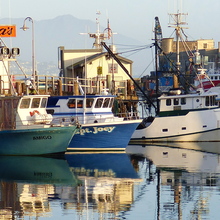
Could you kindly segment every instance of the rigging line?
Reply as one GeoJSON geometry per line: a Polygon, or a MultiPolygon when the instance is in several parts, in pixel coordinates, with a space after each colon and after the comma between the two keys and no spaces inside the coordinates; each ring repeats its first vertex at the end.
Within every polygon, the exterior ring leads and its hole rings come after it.
{"type": "Polygon", "coordinates": [[[186,42],[182,37],[183,36],[180,36],[182,43],[186,52],[188,57],[194,57],[194,54],[193,53],[186,42]],[[190,56],[189,54],[190,52],[190,56]]]}
{"type": "Polygon", "coordinates": [[[151,48],[153,45],[147,45],[147,46],[140,48],[126,51],[122,52],[119,53],[119,54],[132,52],[135,51],[139,51],[145,49],[151,48]]]}
{"type": "MultiPolygon", "coordinates": [[[[141,50],[136,50],[138,51],[135,51],[132,53],[126,56],[128,57],[132,56],[134,54],[139,52],[141,50]]],[[[119,53],[117,54],[122,54],[123,52],[119,53]]],[[[125,51],[125,53],[126,53],[126,52],[125,51]]]]}
{"type": "MultiPolygon", "coordinates": [[[[129,50],[127,51],[139,50],[147,48],[149,48],[153,45],[151,44],[147,45],[145,45],[132,47],[128,48],[118,47],[118,50],[122,50],[126,51],[129,50]]],[[[121,46],[123,46],[122,44],[121,46]]]]}
{"type": "Polygon", "coordinates": [[[145,72],[154,61],[154,59],[153,59],[144,70],[140,76],[139,75],[139,79],[145,72]]]}

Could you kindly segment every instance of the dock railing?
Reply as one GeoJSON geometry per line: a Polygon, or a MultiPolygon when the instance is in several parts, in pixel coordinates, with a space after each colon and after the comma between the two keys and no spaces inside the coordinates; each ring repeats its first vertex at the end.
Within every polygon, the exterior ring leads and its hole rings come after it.
{"type": "MultiPolygon", "coordinates": [[[[123,95],[126,99],[127,95],[133,95],[130,80],[114,80],[114,82],[110,82],[106,77],[97,77],[84,79],[84,78],[61,77],[57,76],[53,76],[37,75],[34,81],[35,85],[31,86],[27,84],[23,76],[15,74],[17,75],[11,77],[10,81],[6,82],[0,79],[0,94],[2,95],[13,94],[14,91],[19,95],[31,93],[35,92],[37,94],[60,95],[78,95],[82,93],[82,91],[88,94],[100,94],[104,90],[108,89],[109,92],[115,95],[123,95]],[[8,84],[13,84],[9,88],[5,89],[3,85],[8,84]]],[[[31,75],[30,78],[31,80],[31,75]]]]}

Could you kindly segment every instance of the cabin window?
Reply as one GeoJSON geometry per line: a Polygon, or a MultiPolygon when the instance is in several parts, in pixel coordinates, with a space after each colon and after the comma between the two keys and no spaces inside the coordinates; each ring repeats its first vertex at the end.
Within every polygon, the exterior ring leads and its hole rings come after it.
{"type": "Polygon", "coordinates": [[[209,97],[207,95],[206,99],[205,104],[207,106],[211,105],[209,103],[209,97]]]}
{"type": "Polygon", "coordinates": [[[162,129],[163,132],[168,132],[168,129],[162,129]]]}
{"type": "Polygon", "coordinates": [[[95,108],[101,108],[102,107],[103,99],[104,98],[98,98],[96,101],[95,108]]]}
{"type": "Polygon", "coordinates": [[[216,81],[218,78],[216,75],[215,77],[216,81]]]}
{"type": "Polygon", "coordinates": [[[114,99],[115,98],[112,98],[110,99],[110,103],[109,107],[112,108],[113,107],[114,99]]]}
{"type": "Polygon", "coordinates": [[[42,99],[38,98],[33,98],[31,106],[31,108],[39,108],[40,104],[40,100],[42,99]]]}
{"type": "Polygon", "coordinates": [[[77,100],[77,108],[83,108],[83,100],[77,100]]]}
{"type": "Polygon", "coordinates": [[[103,105],[103,108],[108,108],[109,107],[110,99],[111,98],[105,98],[103,105]]]}
{"type": "Polygon", "coordinates": [[[214,99],[213,98],[215,97],[211,96],[210,99],[210,103],[212,107],[214,104],[214,99]]]}
{"type": "Polygon", "coordinates": [[[67,105],[69,108],[75,108],[76,107],[75,102],[76,104],[76,100],[74,99],[69,99],[67,105]]]}
{"type": "Polygon", "coordinates": [[[22,99],[20,106],[21,109],[29,108],[30,104],[30,100],[31,101],[28,97],[27,99],[22,99]]]}
{"type": "Polygon", "coordinates": [[[179,105],[179,99],[175,98],[174,101],[174,105],[179,105]]]}
{"type": "Polygon", "coordinates": [[[41,102],[41,108],[46,108],[47,102],[47,98],[43,98],[41,102]]]}
{"type": "Polygon", "coordinates": [[[186,103],[186,98],[181,98],[181,105],[185,105],[186,103]]]}
{"type": "Polygon", "coordinates": [[[207,96],[206,99],[205,105],[208,106],[212,106],[217,105],[216,99],[215,96],[209,96],[211,97],[207,96]]]}
{"type": "Polygon", "coordinates": [[[168,152],[163,152],[163,158],[168,158],[168,152]]]}
{"type": "Polygon", "coordinates": [[[167,106],[171,106],[171,99],[166,99],[166,104],[167,106]]]}
{"type": "Polygon", "coordinates": [[[182,127],[182,130],[186,130],[186,127],[182,127]]]}
{"type": "Polygon", "coordinates": [[[87,98],[86,101],[86,108],[91,108],[94,100],[93,98],[87,98]]]}
{"type": "Polygon", "coordinates": [[[186,153],[182,153],[182,158],[187,158],[187,154],[186,153]]]}

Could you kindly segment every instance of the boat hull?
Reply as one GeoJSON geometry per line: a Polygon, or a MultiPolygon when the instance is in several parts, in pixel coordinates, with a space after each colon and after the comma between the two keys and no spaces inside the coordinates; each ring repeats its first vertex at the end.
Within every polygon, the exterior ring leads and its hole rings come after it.
{"type": "Polygon", "coordinates": [[[197,111],[192,111],[185,115],[172,116],[166,117],[157,117],[151,122],[149,126],[141,129],[137,129],[132,136],[130,143],[141,143],[152,142],[150,143],[157,142],[201,142],[216,141],[220,141],[220,113],[219,109],[209,109],[211,110],[197,111]]]}
{"type": "Polygon", "coordinates": [[[128,121],[123,121],[117,122],[86,124],[82,125],[81,129],[77,132],[76,133],[72,139],[69,145],[68,150],[120,150],[124,150],[129,142],[130,139],[133,133],[139,124],[140,124],[141,120],[126,120],[128,121]]]}
{"type": "Polygon", "coordinates": [[[77,129],[77,126],[71,126],[67,127],[57,127],[41,128],[35,129],[13,130],[6,130],[0,132],[0,144],[1,142],[0,151],[0,155],[42,155],[49,154],[62,153],[66,151],[69,143],[77,129]]]}

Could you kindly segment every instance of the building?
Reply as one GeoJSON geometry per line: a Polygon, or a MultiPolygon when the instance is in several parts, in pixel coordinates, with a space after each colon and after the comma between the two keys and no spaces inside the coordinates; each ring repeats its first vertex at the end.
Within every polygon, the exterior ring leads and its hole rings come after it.
{"type": "MultiPolygon", "coordinates": [[[[60,73],[60,76],[66,78],[71,84],[76,78],[80,83],[80,84],[87,87],[87,93],[91,86],[98,86],[103,88],[107,88],[114,93],[120,93],[120,90],[126,86],[130,78],[115,60],[111,57],[110,57],[108,52],[103,52],[103,50],[99,48],[95,49],[80,49],[76,50],[72,49],[65,49],[62,45],[58,51],[60,73]],[[87,79],[87,86],[85,80],[85,79],[87,79]]],[[[120,56],[116,52],[115,47],[111,47],[112,50],[117,57],[123,65],[128,71],[132,77],[132,65],[133,61],[120,56]]],[[[93,90],[88,92],[94,92],[93,90]]]]}

